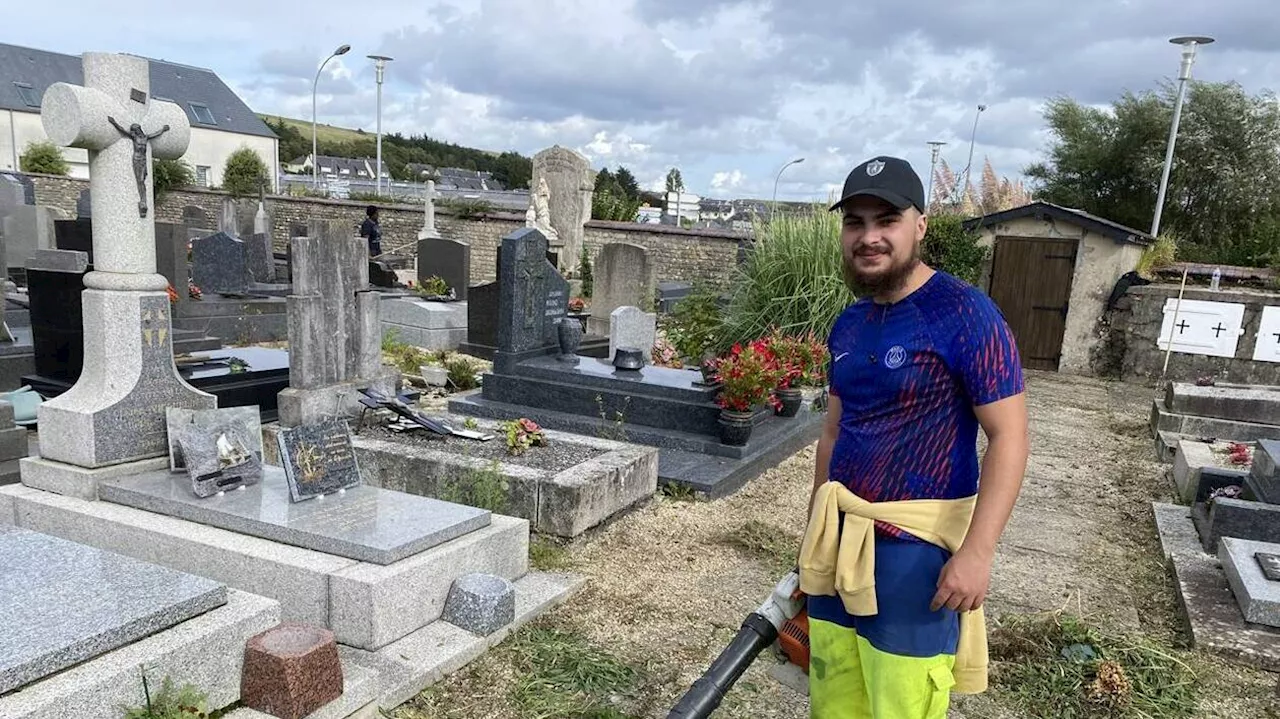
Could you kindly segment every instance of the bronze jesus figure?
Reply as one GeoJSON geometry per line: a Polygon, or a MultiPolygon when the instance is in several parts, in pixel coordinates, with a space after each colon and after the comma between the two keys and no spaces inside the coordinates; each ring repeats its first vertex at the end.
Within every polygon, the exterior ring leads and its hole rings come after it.
{"type": "Polygon", "coordinates": [[[170,130],[170,126],[166,124],[159,130],[149,135],[144,131],[139,123],[132,123],[128,131],[112,117],[108,116],[108,121],[123,135],[133,142],[133,167],[139,195],[139,209],[140,217],[147,218],[148,206],[145,184],[148,171],[148,150],[150,141],[170,130]]]}

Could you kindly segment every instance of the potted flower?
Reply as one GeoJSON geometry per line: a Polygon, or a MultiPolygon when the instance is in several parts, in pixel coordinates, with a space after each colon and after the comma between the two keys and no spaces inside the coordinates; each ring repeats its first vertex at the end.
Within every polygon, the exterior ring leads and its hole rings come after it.
{"type": "Polygon", "coordinates": [[[721,410],[719,419],[722,443],[735,446],[745,445],[751,435],[756,407],[772,400],[772,391],[778,383],[779,367],[776,358],[768,349],[764,342],[756,341],[747,345],[735,344],[728,355],[717,360],[716,381],[721,385],[716,401],[721,410]]]}
{"type": "Polygon", "coordinates": [[[784,417],[794,417],[802,406],[803,398],[799,383],[804,375],[804,343],[801,339],[785,335],[775,329],[770,334],[765,343],[769,350],[775,357],[778,364],[778,382],[774,390],[777,401],[775,414],[784,417]]]}

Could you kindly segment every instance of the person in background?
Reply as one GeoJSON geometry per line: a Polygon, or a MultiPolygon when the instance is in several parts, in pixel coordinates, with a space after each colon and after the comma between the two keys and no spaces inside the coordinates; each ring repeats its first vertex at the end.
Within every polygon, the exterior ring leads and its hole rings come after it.
{"type": "Polygon", "coordinates": [[[366,208],[366,218],[361,225],[360,232],[361,237],[367,238],[369,255],[372,258],[382,254],[381,245],[381,232],[378,215],[378,207],[371,205],[366,208]]]}

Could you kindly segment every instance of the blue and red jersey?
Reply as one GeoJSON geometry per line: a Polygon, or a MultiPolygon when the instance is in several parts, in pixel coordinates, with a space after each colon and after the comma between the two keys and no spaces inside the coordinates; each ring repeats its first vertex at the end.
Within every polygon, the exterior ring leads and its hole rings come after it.
{"type": "MultiPolygon", "coordinates": [[[[1015,340],[997,305],[977,288],[939,270],[924,285],[897,303],[882,306],[865,297],[849,307],[838,318],[829,336],[831,393],[841,400],[840,432],[831,455],[828,479],[841,482],[860,497],[872,502],[917,499],[956,499],[977,494],[979,471],[976,443],[979,426],[973,408],[1023,392],[1023,376],[1015,340]]],[[[879,526],[882,532],[902,535],[891,527],[879,526]]]]}

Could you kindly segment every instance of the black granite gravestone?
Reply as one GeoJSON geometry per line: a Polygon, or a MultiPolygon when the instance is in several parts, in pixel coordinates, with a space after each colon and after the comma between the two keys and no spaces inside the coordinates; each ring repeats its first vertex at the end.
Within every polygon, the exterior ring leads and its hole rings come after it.
{"type": "Polygon", "coordinates": [[[426,280],[434,275],[443,279],[449,288],[453,288],[456,298],[460,301],[467,299],[470,274],[470,245],[466,243],[442,238],[430,238],[417,241],[417,279],[419,286],[423,286],[426,280]]]}
{"type": "Polygon", "coordinates": [[[166,278],[177,294],[179,303],[186,303],[189,299],[188,288],[189,278],[187,248],[187,228],[183,225],[164,223],[156,223],[155,231],[157,271],[166,278]]]}
{"type": "Polygon", "coordinates": [[[83,189],[77,200],[77,218],[89,218],[92,216],[91,193],[89,189],[83,189]]]}
{"type": "Polygon", "coordinates": [[[183,207],[182,218],[182,224],[189,227],[198,228],[211,228],[214,224],[205,210],[198,206],[188,205],[183,207]]]}
{"type": "Polygon", "coordinates": [[[27,264],[28,295],[35,371],[39,375],[66,382],[73,383],[78,379],[83,365],[83,327],[81,294],[84,289],[83,278],[88,271],[87,257],[83,252],[53,251],[40,251],[27,264]]]}
{"type": "Polygon", "coordinates": [[[222,231],[212,235],[194,240],[192,244],[192,281],[205,293],[245,294],[253,280],[248,270],[247,249],[244,242],[222,231]]]}
{"type": "Polygon", "coordinates": [[[289,428],[280,428],[277,434],[280,458],[286,474],[292,500],[296,502],[359,485],[361,479],[347,424],[340,419],[328,419],[319,423],[289,428]]]}
{"type": "Polygon", "coordinates": [[[74,220],[54,220],[56,249],[77,251],[86,253],[89,265],[93,265],[93,249],[92,220],[86,217],[82,217],[74,220]]]}
{"type": "Polygon", "coordinates": [[[397,276],[388,263],[375,260],[369,260],[368,265],[369,285],[377,287],[384,287],[388,288],[395,287],[397,283],[397,276]]]}

